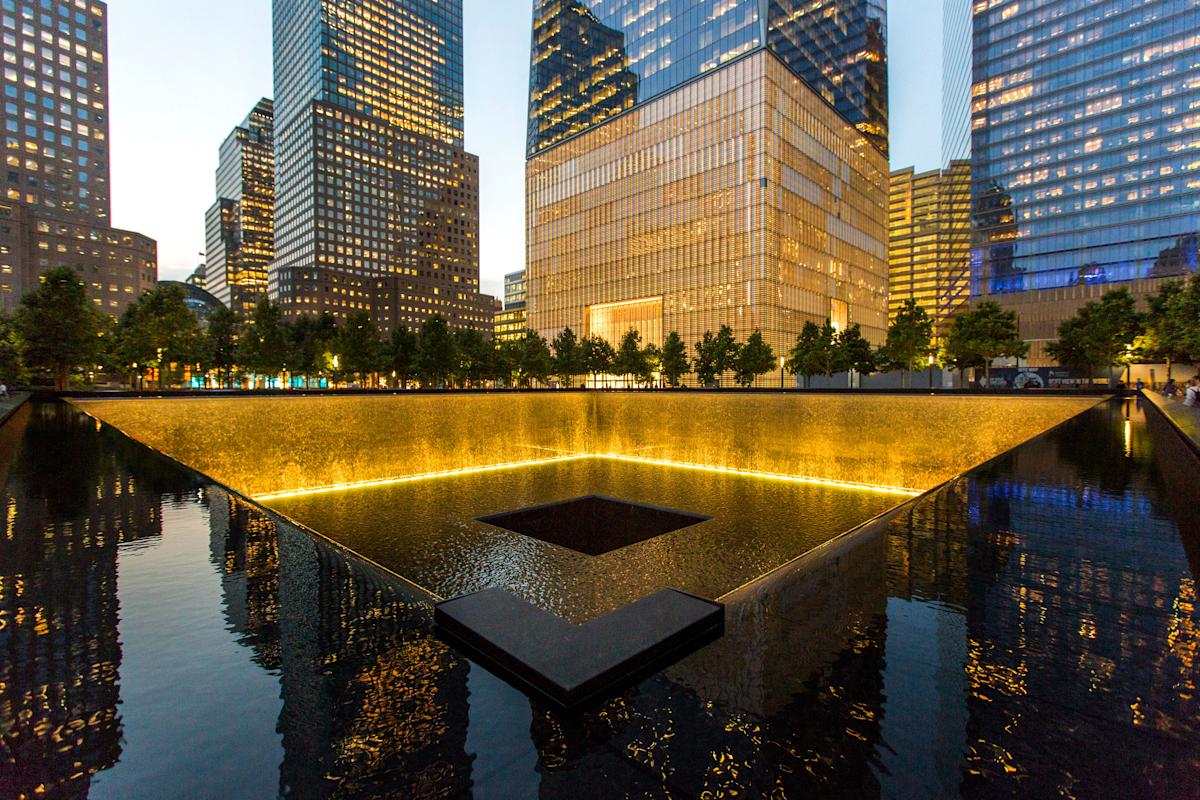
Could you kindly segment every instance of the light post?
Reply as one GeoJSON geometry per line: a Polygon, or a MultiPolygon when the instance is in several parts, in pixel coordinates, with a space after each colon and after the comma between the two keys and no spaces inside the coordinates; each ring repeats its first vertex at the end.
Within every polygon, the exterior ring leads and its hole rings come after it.
{"type": "Polygon", "coordinates": [[[784,356],[779,356],[780,376],[780,386],[781,390],[785,388],[785,362],[786,360],[784,356]]]}
{"type": "Polygon", "coordinates": [[[929,389],[932,390],[933,386],[933,369],[935,362],[935,358],[933,354],[928,355],[928,377],[929,389]]]}

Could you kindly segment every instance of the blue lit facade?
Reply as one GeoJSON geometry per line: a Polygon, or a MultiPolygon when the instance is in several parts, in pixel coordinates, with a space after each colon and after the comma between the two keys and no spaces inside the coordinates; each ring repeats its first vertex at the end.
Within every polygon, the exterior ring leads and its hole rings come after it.
{"type": "Polygon", "coordinates": [[[885,153],[887,146],[886,8],[884,0],[534,0],[528,148],[529,156],[765,46],[885,153]]]}
{"type": "Polygon", "coordinates": [[[1100,4],[1092,0],[1056,0],[1032,3],[1012,1],[976,5],[973,21],[973,72],[971,130],[973,222],[972,293],[1018,304],[1037,303],[1033,295],[1055,290],[1061,313],[1039,312],[1040,338],[1052,338],[1057,322],[1074,314],[1080,288],[1158,279],[1196,272],[1200,208],[1200,2],[1196,0],[1122,0],[1100,4]]]}

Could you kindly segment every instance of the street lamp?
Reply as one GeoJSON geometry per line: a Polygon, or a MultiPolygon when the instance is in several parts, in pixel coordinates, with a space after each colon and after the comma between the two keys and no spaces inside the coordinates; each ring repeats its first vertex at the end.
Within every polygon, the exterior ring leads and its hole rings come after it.
{"type": "Polygon", "coordinates": [[[780,356],[778,360],[779,360],[780,372],[780,386],[781,390],[785,388],[785,362],[786,360],[784,356],[780,356]]]}
{"type": "Polygon", "coordinates": [[[928,375],[929,389],[932,390],[933,386],[933,369],[935,362],[935,356],[931,353],[928,357],[928,375]]]}

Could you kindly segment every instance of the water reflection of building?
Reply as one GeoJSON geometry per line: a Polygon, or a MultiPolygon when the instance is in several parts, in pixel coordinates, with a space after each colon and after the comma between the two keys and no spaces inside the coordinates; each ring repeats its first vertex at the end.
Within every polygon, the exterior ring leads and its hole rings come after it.
{"type": "Polygon", "coordinates": [[[1135,731],[1154,731],[1155,763],[1145,762],[1144,779],[1155,782],[1154,773],[1189,751],[1197,727],[1178,722],[1192,717],[1196,687],[1195,660],[1200,643],[1195,616],[1195,585],[1174,520],[1161,514],[1163,500],[1147,469],[1152,442],[1143,424],[1125,425],[1116,408],[1092,411],[1093,428],[1070,426],[1014,457],[1009,470],[969,481],[971,564],[967,609],[970,650],[967,664],[970,748],[967,754],[967,788],[1011,780],[1031,797],[1065,793],[1086,794],[1100,786],[1097,777],[1045,758],[1045,742],[1070,747],[1076,763],[1106,763],[1119,756],[1112,751],[1115,736],[1131,744],[1135,731]],[[1067,720],[1082,710],[1094,720],[1087,732],[1067,720]]]}
{"type": "Polygon", "coordinates": [[[101,450],[93,421],[59,406],[39,405],[32,410],[23,444],[4,453],[14,461],[0,499],[6,511],[4,534],[0,536],[0,707],[0,796],[85,796],[94,774],[115,765],[122,752],[122,729],[118,711],[121,652],[118,634],[117,549],[120,544],[161,535],[161,508],[158,494],[111,452],[101,450]]]}
{"type": "Polygon", "coordinates": [[[209,491],[213,559],[220,565],[227,617],[243,643],[255,651],[258,664],[281,672],[283,707],[278,725],[283,738],[284,761],[280,768],[281,794],[357,796],[393,792],[412,797],[441,796],[453,786],[460,792],[469,786],[471,764],[465,750],[467,723],[467,665],[428,633],[428,608],[401,595],[394,585],[355,567],[302,532],[277,525],[271,518],[214,488],[209,491]]]}

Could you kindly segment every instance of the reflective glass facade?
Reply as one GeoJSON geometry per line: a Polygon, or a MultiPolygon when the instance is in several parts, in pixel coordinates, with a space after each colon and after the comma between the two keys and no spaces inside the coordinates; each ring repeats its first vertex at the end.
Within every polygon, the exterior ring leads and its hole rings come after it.
{"type": "Polygon", "coordinates": [[[354,311],[368,311],[382,328],[415,327],[437,313],[453,327],[490,330],[493,303],[479,293],[478,160],[463,150],[462,0],[274,0],[276,108],[276,254],[269,278],[269,292],[283,304],[285,317],[329,312],[340,318],[354,311]]]}
{"type": "MultiPolygon", "coordinates": [[[[1200,3],[1195,0],[1049,0],[1026,2],[976,2],[973,21],[972,153],[974,242],[971,292],[1022,305],[1032,298],[1011,296],[1055,290],[1064,301],[1072,301],[1081,289],[1188,273],[1197,270],[1197,233],[1200,229],[1200,3]]],[[[1040,336],[1053,336],[1054,313],[1046,313],[1040,336]]]]}
{"type": "Polygon", "coordinates": [[[943,55],[942,134],[943,164],[970,158],[971,121],[972,49],[973,37],[972,0],[943,0],[943,55]]]}
{"type": "Polygon", "coordinates": [[[884,0],[535,0],[528,142],[530,155],[602,122],[765,45],[886,153],[887,143],[886,10],[884,0]]]}
{"type": "Polygon", "coordinates": [[[227,307],[246,317],[252,316],[257,297],[267,291],[268,269],[274,253],[274,162],[273,105],[270,99],[262,99],[241,124],[235,128],[222,146],[215,180],[217,201],[206,214],[206,263],[204,273],[204,287],[227,307]]]}
{"type": "Polygon", "coordinates": [[[885,0],[766,0],[767,44],[792,69],[886,154],[888,148],[887,17],[885,0]]]}
{"type": "Polygon", "coordinates": [[[743,339],[758,328],[780,354],[789,348],[805,321],[821,322],[844,307],[848,321],[862,323],[866,336],[881,341],[886,327],[887,165],[885,156],[776,57],[765,50],[739,60],[535,156],[527,162],[528,300],[530,328],[550,337],[566,326],[585,333],[615,315],[616,304],[631,303],[638,314],[661,307],[661,322],[638,318],[646,333],[677,331],[689,344],[726,323],[743,339]]]}
{"type": "Polygon", "coordinates": [[[893,318],[907,300],[913,300],[931,316],[935,325],[935,340],[948,334],[948,321],[969,302],[970,226],[970,163],[965,161],[954,161],[945,169],[916,174],[912,168],[894,171],[891,176],[889,223],[890,233],[889,256],[889,315],[893,318]]]}

